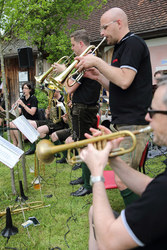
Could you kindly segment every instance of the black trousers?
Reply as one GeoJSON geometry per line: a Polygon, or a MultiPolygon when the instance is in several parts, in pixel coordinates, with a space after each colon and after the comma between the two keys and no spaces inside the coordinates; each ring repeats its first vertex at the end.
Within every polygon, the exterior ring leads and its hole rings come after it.
{"type": "MultiPolygon", "coordinates": [[[[98,105],[92,105],[94,106],[81,104],[75,103],[77,104],[73,104],[72,113],[73,133],[73,138],[76,142],[76,140],[81,140],[85,139],[84,133],[90,133],[89,129],[92,127],[95,128],[97,127],[97,115],[96,117],[99,108],[98,105]]],[[[82,163],[82,178],[84,181],[84,185],[83,185],[87,190],[91,190],[92,187],[90,185],[90,172],[86,164],[84,163],[82,163]]]]}
{"type": "Polygon", "coordinates": [[[95,128],[97,127],[97,115],[96,117],[99,108],[98,105],[88,105],[76,103],[74,103],[72,109],[72,115],[73,131],[74,135],[73,136],[75,141],[77,140],[81,140],[85,139],[84,133],[90,133],[89,129],[92,127],[95,128]]]}

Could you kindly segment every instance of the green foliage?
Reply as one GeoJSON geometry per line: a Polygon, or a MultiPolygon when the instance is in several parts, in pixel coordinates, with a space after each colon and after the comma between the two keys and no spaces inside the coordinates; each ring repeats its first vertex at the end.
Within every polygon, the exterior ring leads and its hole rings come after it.
{"type": "Polygon", "coordinates": [[[51,62],[57,61],[61,56],[71,54],[70,44],[69,39],[69,33],[75,29],[80,27],[71,25],[70,20],[83,18],[87,18],[94,9],[95,8],[101,8],[103,4],[107,2],[107,0],[82,0],[84,1],[76,0],[70,0],[66,1],[62,0],[21,0],[0,0],[0,25],[1,39],[8,40],[15,36],[27,41],[28,45],[36,45],[41,53],[42,52],[43,56],[47,56],[48,61],[51,62]]]}
{"type": "Polygon", "coordinates": [[[46,109],[48,105],[48,98],[46,94],[47,93],[44,93],[41,89],[37,87],[36,89],[35,87],[35,96],[37,97],[38,103],[38,108],[41,109],[46,109]]]}
{"type": "MultiPolygon", "coordinates": [[[[39,51],[43,54],[47,54],[47,58],[49,62],[53,62],[59,59],[61,56],[71,54],[70,49],[69,34],[73,28],[69,29],[69,23],[71,19],[87,18],[93,10],[95,8],[100,8],[106,0],[99,1],[97,0],[86,0],[82,1],[78,0],[70,0],[66,1],[62,0],[50,1],[46,0],[40,1],[31,0],[26,8],[26,13],[24,13],[23,7],[22,10],[23,15],[22,24],[18,32],[18,34],[20,37],[28,42],[37,46],[39,51]]],[[[22,6],[27,4],[25,0],[22,2],[22,6]]]]}

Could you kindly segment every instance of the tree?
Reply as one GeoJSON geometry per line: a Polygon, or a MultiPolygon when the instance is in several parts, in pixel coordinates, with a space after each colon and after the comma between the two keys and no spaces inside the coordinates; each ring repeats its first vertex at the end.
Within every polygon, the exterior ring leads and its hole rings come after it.
{"type": "MultiPolygon", "coordinates": [[[[4,60],[3,50],[4,48],[12,38],[19,27],[19,21],[20,17],[19,6],[18,8],[20,1],[18,0],[0,0],[0,51],[1,69],[3,86],[4,90],[5,102],[6,117],[7,129],[9,126],[9,116],[8,97],[8,93],[6,83],[4,60]]],[[[24,156],[23,155],[22,162],[23,171],[24,185],[27,190],[27,183],[26,172],[24,156]]],[[[11,171],[11,182],[12,190],[13,194],[16,194],[15,184],[14,177],[14,172],[12,168],[11,171]]],[[[7,132],[8,139],[10,142],[10,133],[8,129],[7,132]]]]}
{"type": "MultiPolygon", "coordinates": [[[[43,56],[43,58],[46,54],[48,61],[53,62],[59,59],[64,55],[69,55],[71,52],[70,47],[69,32],[75,28],[77,28],[73,26],[69,27],[68,22],[71,19],[87,18],[93,10],[95,8],[101,8],[102,4],[106,3],[106,0],[100,0],[102,1],[94,0],[82,0],[84,1],[76,0],[70,0],[66,1],[62,0],[47,0],[39,1],[29,0],[29,6],[27,10],[27,14],[26,18],[24,13],[21,20],[22,24],[17,34],[23,39],[36,46],[43,56]]],[[[25,10],[26,1],[21,1],[22,9],[25,10]]]]}

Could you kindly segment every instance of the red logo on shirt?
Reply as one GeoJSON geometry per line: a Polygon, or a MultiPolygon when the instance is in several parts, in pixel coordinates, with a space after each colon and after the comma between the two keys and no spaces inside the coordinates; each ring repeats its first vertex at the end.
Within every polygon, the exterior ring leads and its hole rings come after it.
{"type": "Polygon", "coordinates": [[[113,63],[118,62],[118,59],[115,59],[111,62],[113,63]]]}

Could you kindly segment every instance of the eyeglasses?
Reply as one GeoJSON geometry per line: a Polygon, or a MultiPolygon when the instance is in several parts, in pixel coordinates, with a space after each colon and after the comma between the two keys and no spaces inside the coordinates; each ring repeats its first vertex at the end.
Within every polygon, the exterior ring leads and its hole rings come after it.
{"type": "Polygon", "coordinates": [[[100,31],[105,30],[106,30],[109,25],[118,21],[119,20],[115,20],[110,22],[109,23],[102,26],[101,25],[100,31]]]}
{"type": "Polygon", "coordinates": [[[157,113],[167,115],[167,111],[161,110],[154,110],[150,107],[151,108],[148,108],[147,112],[148,112],[151,119],[154,115],[155,114],[157,113]]]}
{"type": "Polygon", "coordinates": [[[23,87],[23,89],[30,89],[27,87],[23,87]]]}

